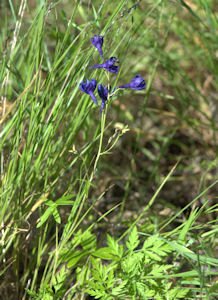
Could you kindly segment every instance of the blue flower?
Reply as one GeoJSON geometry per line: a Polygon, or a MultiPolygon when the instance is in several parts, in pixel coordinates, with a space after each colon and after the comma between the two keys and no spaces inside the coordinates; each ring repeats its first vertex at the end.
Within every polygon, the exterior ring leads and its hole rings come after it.
{"type": "Polygon", "coordinates": [[[95,36],[91,38],[91,42],[98,51],[102,59],[103,59],[103,53],[102,48],[103,42],[103,38],[102,36],[94,35],[95,36]]]}
{"type": "Polygon", "coordinates": [[[94,103],[98,106],[98,103],[96,98],[94,94],[94,90],[96,89],[97,81],[94,79],[93,78],[90,82],[87,78],[87,82],[83,81],[79,84],[79,88],[85,93],[90,95],[94,103]]]}
{"type": "Polygon", "coordinates": [[[132,79],[130,83],[125,85],[119,86],[119,88],[130,88],[136,90],[140,90],[145,89],[146,85],[145,81],[141,76],[139,73],[138,75],[137,75],[132,79]]]}
{"type": "Polygon", "coordinates": [[[118,73],[119,67],[113,64],[118,63],[119,63],[119,61],[116,57],[112,57],[108,59],[108,60],[101,64],[95,65],[91,67],[90,68],[90,69],[103,68],[108,71],[112,73],[118,73]]]}
{"type": "MultiPolygon", "coordinates": [[[[101,84],[99,84],[98,87],[98,92],[99,96],[101,99],[102,100],[100,110],[100,112],[101,114],[105,106],[105,102],[107,101],[110,96],[109,94],[111,91],[111,86],[108,91],[108,88],[101,84]]],[[[112,94],[115,90],[115,87],[112,92],[112,94]]]]}

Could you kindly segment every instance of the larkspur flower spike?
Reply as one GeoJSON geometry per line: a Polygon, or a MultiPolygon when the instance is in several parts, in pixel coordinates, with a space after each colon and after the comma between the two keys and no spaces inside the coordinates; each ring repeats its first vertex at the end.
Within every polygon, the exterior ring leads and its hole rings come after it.
{"type": "MultiPolygon", "coordinates": [[[[119,69],[118,65],[119,61],[116,57],[110,57],[109,59],[100,64],[95,65],[89,68],[90,69],[104,68],[107,71],[113,73],[118,73],[119,69]]],[[[82,81],[79,85],[80,89],[85,93],[90,95],[94,103],[98,106],[98,103],[94,93],[97,83],[95,79],[92,79],[91,81],[87,79],[87,81],[82,81]]],[[[111,87],[107,87],[99,83],[98,88],[98,94],[101,99],[100,114],[104,110],[105,104],[108,99],[108,98],[112,97],[115,90],[111,91],[111,87]]],[[[146,88],[146,84],[145,81],[140,74],[138,74],[127,84],[119,86],[119,88],[130,88],[134,90],[141,90],[146,88]]],[[[102,59],[103,59],[103,53],[102,49],[103,43],[103,38],[102,36],[94,35],[95,36],[91,38],[91,43],[96,47],[102,59]]]]}
{"type": "Polygon", "coordinates": [[[95,65],[89,68],[90,69],[103,68],[108,71],[112,73],[118,73],[119,69],[119,66],[115,65],[115,64],[119,63],[119,61],[116,57],[112,57],[110,58],[106,61],[104,63],[95,65]]]}
{"type": "Polygon", "coordinates": [[[102,36],[94,35],[95,36],[91,38],[91,42],[95,48],[97,48],[98,51],[102,59],[103,59],[103,53],[102,49],[103,43],[103,38],[102,36]]]}
{"type": "Polygon", "coordinates": [[[96,98],[94,94],[94,90],[96,89],[97,81],[94,79],[91,80],[91,81],[87,79],[87,82],[83,81],[79,84],[79,88],[85,93],[90,95],[94,103],[98,106],[98,103],[96,98]]]}
{"type": "MultiPolygon", "coordinates": [[[[100,110],[100,112],[101,114],[105,106],[105,102],[107,101],[109,97],[109,93],[111,92],[111,86],[108,91],[108,88],[101,84],[99,84],[98,87],[98,92],[99,96],[101,99],[102,100],[100,110]]],[[[116,90],[114,89],[113,89],[112,93],[116,90]]]]}
{"type": "Polygon", "coordinates": [[[145,81],[139,73],[138,75],[137,75],[132,79],[130,83],[125,85],[119,86],[119,88],[130,88],[136,90],[140,90],[145,89],[146,86],[145,81]]]}

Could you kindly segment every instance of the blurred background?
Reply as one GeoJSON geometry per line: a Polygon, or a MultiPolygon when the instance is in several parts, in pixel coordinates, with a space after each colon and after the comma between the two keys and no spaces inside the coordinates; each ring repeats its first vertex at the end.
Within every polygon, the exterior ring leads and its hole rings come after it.
{"type": "MultiPolygon", "coordinates": [[[[115,55],[120,61],[120,71],[117,76],[111,75],[110,82],[113,87],[128,83],[136,74],[140,74],[146,81],[146,90],[139,91],[127,90],[119,91],[112,99],[109,105],[103,142],[103,150],[120,136],[110,154],[101,156],[88,197],[82,209],[83,213],[95,202],[91,215],[83,220],[85,228],[111,209],[111,213],[103,218],[95,230],[100,244],[105,244],[105,232],[119,237],[137,217],[141,213],[169,172],[177,164],[173,174],[158,195],[154,203],[140,221],[141,231],[144,227],[149,234],[159,230],[166,220],[188,205],[193,199],[198,198],[175,222],[170,223],[170,229],[185,221],[191,211],[206,204],[206,208],[216,204],[217,190],[216,185],[200,196],[217,178],[217,122],[218,118],[217,91],[217,61],[218,51],[216,19],[218,6],[216,0],[138,1],[74,1],[70,0],[50,1],[0,0],[0,25],[1,29],[0,56],[1,73],[1,97],[0,114],[8,122],[6,128],[0,123],[3,134],[10,128],[10,122],[16,115],[13,104],[22,103],[17,100],[29,84],[27,79],[31,77],[27,71],[33,60],[36,65],[31,69],[40,76],[38,87],[31,88],[23,108],[19,106],[20,120],[4,141],[4,160],[0,163],[6,170],[13,156],[13,148],[16,144],[20,155],[25,152],[30,118],[38,106],[47,109],[43,118],[48,120],[55,100],[61,98],[61,112],[65,113],[50,122],[58,127],[48,148],[56,142],[56,148],[50,151],[38,170],[31,169],[33,162],[38,160],[40,152],[45,142],[43,135],[47,129],[37,115],[39,135],[39,147],[32,150],[33,156],[19,172],[21,178],[13,184],[14,190],[10,195],[16,208],[20,202],[22,213],[34,205],[27,201],[39,202],[42,194],[51,199],[57,199],[66,191],[79,193],[81,181],[87,179],[83,174],[90,173],[98,148],[96,137],[99,132],[100,117],[98,109],[91,103],[91,99],[83,95],[78,86],[83,79],[96,78],[99,83],[108,83],[103,70],[90,70],[89,67],[100,62],[99,57],[89,39],[96,34],[104,36],[103,50],[105,59],[115,55]],[[20,30],[12,60],[10,50],[15,36],[15,30],[20,30]],[[82,122],[77,124],[73,121],[80,116],[80,109],[86,114],[82,122]],[[41,24],[43,30],[35,32],[33,24],[41,24]],[[45,17],[40,19],[41,10],[46,1],[45,17]],[[6,89],[5,80],[7,72],[11,72],[6,89]],[[88,151],[82,156],[83,150],[87,145],[91,145],[88,151]],[[66,90],[63,97],[59,97],[63,86],[66,90]],[[12,143],[19,131],[20,140],[12,143]],[[17,130],[22,122],[24,130],[17,130]],[[76,156],[78,160],[73,166],[72,162],[76,156]],[[71,130],[76,133],[71,137],[71,130]]],[[[60,208],[61,223],[60,233],[70,214],[70,208],[60,208]]],[[[198,223],[210,222],[215,218],[215,214],[199,216],[198,223]]],[[[35,211],[28,220],[33,225],[40,216],[35,211]]],[[[20,211],[15,213],[14,218],[19,218],[20,211]]]]}

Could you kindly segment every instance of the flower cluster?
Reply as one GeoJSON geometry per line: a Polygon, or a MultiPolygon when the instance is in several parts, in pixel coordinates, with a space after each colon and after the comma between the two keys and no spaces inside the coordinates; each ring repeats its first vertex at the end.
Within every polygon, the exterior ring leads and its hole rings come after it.
{"type": "MultiPolygon", "coordinates": [[[[138,74],[127,84],[119,86],[118,89],[115,89],[111,90],[111,87],[109,88],[101,84],[99,84],[97,88],[98,92],[98,94],[101,99],[100,113],[102,112],[105,106],[106,101],[112,96],[115,90],[126,88],[130,88],[134,90],[141,90],[145,89],[146,85],[145,81],[140,74],[138,74]]],[[[102,68],[109,72],[114,73],[118,73],[119,69],[119,60],[115,57],[110,57],[109,59],[105,61],[102,64],[98,64],[91,67],[88,69],[93,69],[102,68]]],[[[79,84],[80,89],[85,93],[90,95],[94,103],[98,106],[99,106],[96,98],[94,92],[96,88],[97,84],[97,82],[95,79],[91,79],[91,81],[87,79],[86,81],[87,82],[83,81],[79,84]]],[[[102,48],[103,44],[103,39],[105,39],[101,36],[95,35],[91,40],[92,45],[97,49],[99,53],[101,58],[103,59],[103,52],[102,48]]]]}

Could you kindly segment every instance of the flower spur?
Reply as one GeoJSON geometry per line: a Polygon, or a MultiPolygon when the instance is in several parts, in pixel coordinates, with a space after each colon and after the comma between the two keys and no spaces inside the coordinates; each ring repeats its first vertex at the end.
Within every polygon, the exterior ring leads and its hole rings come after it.
{"type": "Polygon", "coordinates": [[[110,58],[106,61],[104,63],[95,65],[89,68],[90,69],[103,68],[108,71],[112,73],[118,73],[119,69],[119,66],[115,65],[115,64],[119,63],[119,61],[116,57],[112,57],[110,58]]]}

